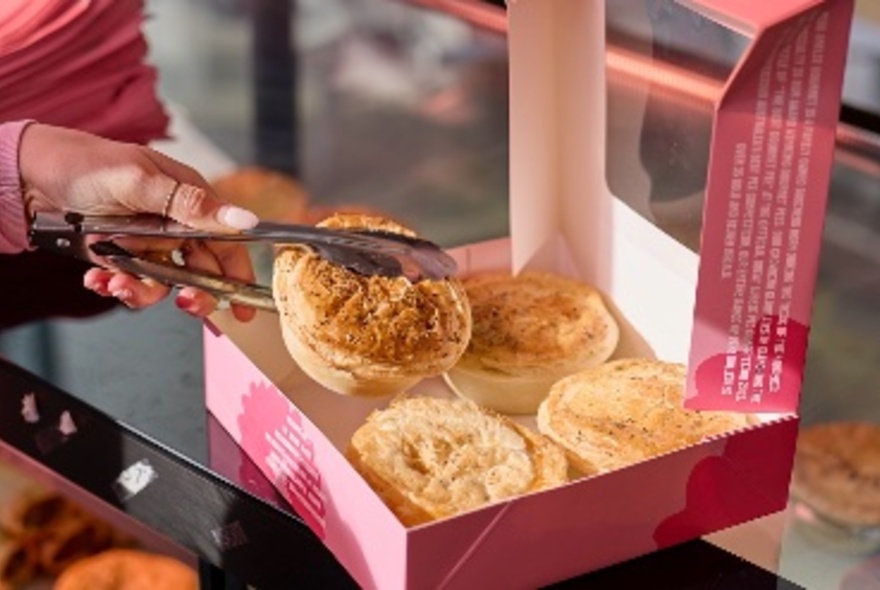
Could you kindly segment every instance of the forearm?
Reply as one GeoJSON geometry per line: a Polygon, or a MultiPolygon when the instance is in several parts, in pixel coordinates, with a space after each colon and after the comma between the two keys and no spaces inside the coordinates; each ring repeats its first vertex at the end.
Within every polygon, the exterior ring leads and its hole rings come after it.
{"type": "Polygon", "coordinates": [[[21,188],[21,181],[19,167],[19,145],[21,136],[29,121],[19,121],[0,124],[0,254],[16,253],[25,250],[28,245],[26,228],[27,224],[21,188]]]}

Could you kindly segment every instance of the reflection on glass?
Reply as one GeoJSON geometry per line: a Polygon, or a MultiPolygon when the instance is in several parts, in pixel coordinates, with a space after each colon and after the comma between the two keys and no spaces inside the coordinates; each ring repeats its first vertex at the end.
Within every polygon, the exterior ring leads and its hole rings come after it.
{"type": "Polygon", "coordinates": [[[299,24],[299,38],[313,40],[300,53],[301,80],[300,99],[304,179],[314,201],[324,205],[362,205],[386,213],[414,227],[429,239],[448,246],[507,234],[507,58],[504,38],[444,14],[394,2],[350,0],[341,12],[324,5],[305,1],[307,18],[299,24]],[[315,38],[317,30],[326,31],[319,44],[315,38]]]}
{"type": "Polygon", "coordinates": [[[698,246],[711,137],[713,108],[721,88],[746,47],[747,39],[671,0],[624,0],[607,3],[607,59],[608,93],[607,178],[612,192],[686,246],[696,250],[698,246]]]}

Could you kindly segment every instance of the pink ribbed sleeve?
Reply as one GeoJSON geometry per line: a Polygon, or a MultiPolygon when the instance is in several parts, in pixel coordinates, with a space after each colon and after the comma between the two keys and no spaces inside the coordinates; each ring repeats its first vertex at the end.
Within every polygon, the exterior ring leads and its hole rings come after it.
{"type": "Polygon", "coordinates": [[[18,121],[0,124],[0,253],[15,253],[23,251],[28,247],[27,230],[27,225],[21,189],[18,159],[19,151],[19,142],[24,129],[30,121],[18,121]]]}

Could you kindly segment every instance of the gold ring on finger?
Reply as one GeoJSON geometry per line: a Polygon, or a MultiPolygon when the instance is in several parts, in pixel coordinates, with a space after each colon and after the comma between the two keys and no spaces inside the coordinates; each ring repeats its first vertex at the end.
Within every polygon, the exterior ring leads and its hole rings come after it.
{"type": "Polygon", "coordinates": [[[164,202],[161,215],[162,217],[167,219],[169,216],[170,210],[175,196],[181,184],[179,180],[174,180],[174,184],[171,189],[166,196],[164,202]]]}

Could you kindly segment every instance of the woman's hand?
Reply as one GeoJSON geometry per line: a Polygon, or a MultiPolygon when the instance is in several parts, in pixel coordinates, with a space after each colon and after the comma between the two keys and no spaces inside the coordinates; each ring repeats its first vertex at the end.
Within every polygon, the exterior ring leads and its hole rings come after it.
{"type": "MultiPolygon", "coordinates": [[[[193,169],[144,146],[115,142],[82,132],[34,123],[27,127],[22,136],[19,151],[19,163],[27,208],[30,213],[41,211],[72,211],[94,215],[125,215],[139,212],[161,214],[198,229],[217,232],[232,232],[251,228],[258,222],[257,217],[247,210],[221,202],[215,195],[206,180],[193,169]]],[[[251,282],[255,279],[245,246],[230,242],[168,244],[169,250],[178,247],[187,253],[187,266],[251,282]]],[[[99,294],[116,297],[130,307],[139,308],[151,305],[168,295],[169,288],[154,281],[145,280],[108,268],[93,268],[86,273],[83,285],[99,294]]],[[[217,302],[208,294],[190,287],[183,287],[175,298],[177,306],[188,313],[201,317],[213,311],[217,302]]],[[[241,320],[252,319],[254,311],[247,307],[233,306],[234,315],[241,320]]]]}

